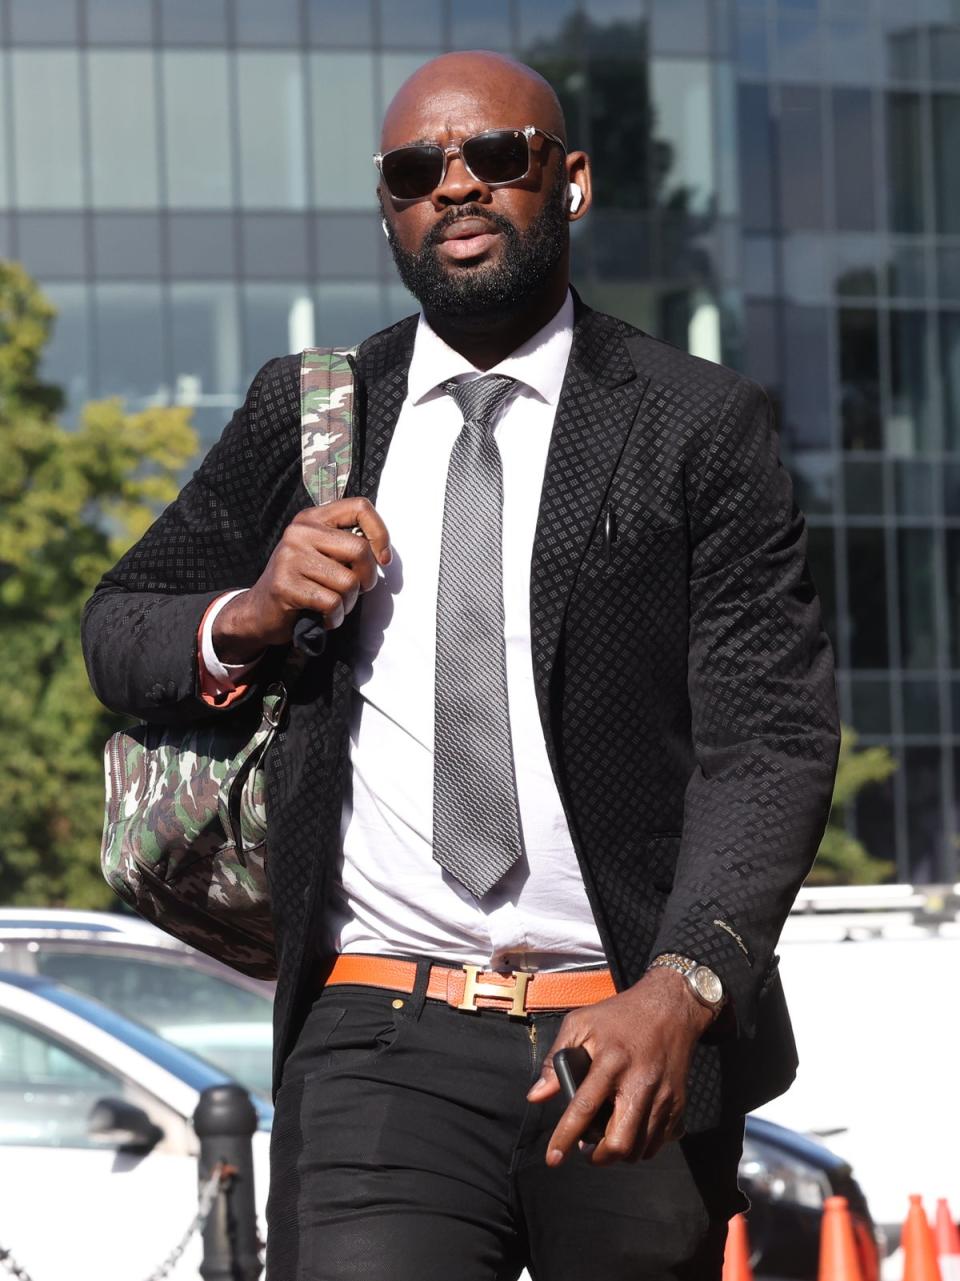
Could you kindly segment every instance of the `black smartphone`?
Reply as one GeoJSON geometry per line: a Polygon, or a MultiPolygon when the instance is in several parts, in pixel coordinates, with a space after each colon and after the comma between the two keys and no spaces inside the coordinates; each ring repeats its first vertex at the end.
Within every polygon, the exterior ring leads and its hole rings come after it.
{"type": "MultiPolygon", "coordinates": [[[[556,1052],[553,1058],[553,1064],[565,1101],[569,1103],[589,1072],[592,1061],[588,1051],[582,1046],[564,1048],[556,1052]]],[[[582,1141],[589,1144],[596,1144],[603,1137],[606,1127],[612,1116],[613,1108],[607,1101],[599,1110],[582,1136],[582,1141]]]]}

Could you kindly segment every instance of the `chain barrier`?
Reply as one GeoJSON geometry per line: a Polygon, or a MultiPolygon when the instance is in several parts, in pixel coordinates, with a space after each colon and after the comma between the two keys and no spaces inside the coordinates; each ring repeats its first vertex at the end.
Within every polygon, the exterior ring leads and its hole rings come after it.
{"type": "MultiPolygon", "coordinates": [[[[207,1181],[200,1190],[197,1213],[181,1239],[163,1262],[149,1276],[145,1281],[164,1281],[173,1271],[194,1235],[202,1232],[213,1209],[220,1191],[227,1186],[235,1170],[224,1162],[220,1162],[213,1169],[207,1181]]],[[[33,1281],[32,1277],[17,1262],[10,1251],[0,1247],[0,1264],[15,1281],[33,1281]]]]}

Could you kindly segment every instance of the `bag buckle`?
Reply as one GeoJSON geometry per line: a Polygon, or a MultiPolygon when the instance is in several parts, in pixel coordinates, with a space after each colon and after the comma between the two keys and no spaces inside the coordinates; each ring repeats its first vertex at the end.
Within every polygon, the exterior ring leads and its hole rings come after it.
{"type": "Polygon", "coordinates": [[[475,1011],[479,1008],[476,1003],[478,996],[512,1002],[508,1013],[512,1016],[524,1017],[526,1013],[525,1006],[526,989],[531,975],[525,972],[511,972],[512,982],[484,982],[479,979],[480,967],[472,965],[462,965],[466,977],[463,998],[456,1008],[462,1010],[475,1011]]]}

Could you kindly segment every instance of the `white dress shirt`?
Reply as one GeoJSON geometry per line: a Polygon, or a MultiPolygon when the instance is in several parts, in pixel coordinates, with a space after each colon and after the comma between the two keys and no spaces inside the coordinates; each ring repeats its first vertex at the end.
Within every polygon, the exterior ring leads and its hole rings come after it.
{"type": "MultiPolygon", "coordinates": [[[[508,703],[525,856],[486,897],[478,901],[432,858],[435,626],[444,495],[450,453],[462,423],[460,411],[440,385],[453,377],[479,377],[480,372],[439,338],[421,315],[408,374],[408,387],[383,468],[376,504],[390,534],[393,558],[377,586],[363,597],[354,666],[355,687],[350,740],[352,788],[343,807],[341,868],[327,925],[329,949],[338,952],[431,956],[498,969],[555,968],[606,963],[546,751],[534,688],[530,628],[530,566],[542,483],[555,414],[572,342],[573,304],[569,294],[557,315],[540,331],[492,370],[518,380],[518,389],[501,412],[494,432],[503,465],[503,577],[508,703]]],[[[239,671],[221,666],[212,650],[212,611],[202,640],[205,663],[218,683],[225,686],[239,671]]]]}

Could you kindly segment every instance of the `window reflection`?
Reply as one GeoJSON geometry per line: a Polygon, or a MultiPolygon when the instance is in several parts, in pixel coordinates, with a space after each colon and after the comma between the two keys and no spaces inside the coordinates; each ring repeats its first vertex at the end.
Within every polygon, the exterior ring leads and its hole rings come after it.
{"type": "Polygon", "coordinates": [[[817,229],[823,227],[823,170],[821,104],[821,92],[816,88],[785,86],[781,92],[780,135],[780,216],[784,228],[817,229]]]}
{"type": "Polygon", "coordinates": [[[960,313],[943,311],[940,315],[940,368],[944,415],[945,449],[960,452],[960,313]]]}
{"type": "Polygon", "coordinates": [[[90,43],[150,43],[152,36],[152,0],[86,0],[86,18],[87,38],[90,43]]]}
{"type": "Polygon", "coordinates": [[[931,463],[912,461],[900,461],[895,464],[895,484],[898,513],[903,516],[913,516],[930,517],[935,509],[935,483],[940,469],[931,463]]]}
{"type": "Polygon", "coordinates": [[[163,298],[160,285],[132,284],[98,284],[94,289],[96,372],[95,395],[100,396],[121,396],[131,411],[151,404],[167,404],[170,389],[167,373],[166,342],[163,321],[163,298]]]}
{"type": "Polygon", "coordinates": [[[304,208],[307,200],[307,177],[301,56],[295,53],[241,53],[237,55],[237,77],[240,153],[239,159],[241,204],[249,208],[304,208]]]}
{"type": "Polygon", "coordinates": [[[186,45],[201,44],[226,44],[226,0],[162,0],[158,0],[160,21],[161,39],[166,42],[186,45]]]}
{"type": "Polygon", "coordinates": [[[83,218],[78,214],[45,213],[18,216],[18,257],[33,275],[66,279],[83,277],[88,269],[87,236],[83,218]]]}
{"type": "MultiPolygon", "coordinates": [[[[946,83],[960,83],[960,21],[930,25],[929,31],[930,47],[931,77],[935,82],[946,83]]],[[[954,12],[954,19],[960,19],[960,13],[954,12]]]]}
{"type": "Polygon", "coordinates": [[[833,21],[825,25],[823,46],[826,63],[826,74],[829,79],[847,84],[870,84],[878,77],[879,57],[879,35],[872,15],[869,19],[846,18],[833,21]]]}
{"type": "Polygon", "coordinates": [[[941,299],[953,301],[960,301],[960,248],[942,247],[937,252],[937,260],[936,271],[937,289],[941,299]]]}
{"type": "Polygon", "coordinates": [[[374,116],[373,57],[368,53],[312,53],[309,58],[310,92],[313,157],[313,204],[322,209],[374,207],[377,176],[371,158],[378,145],[378,134],[374,116]],[[340,123],[345,119],[350,121],[350,129],[344,129],[340,123]]]}
{"type": "Polygon", "coordinates": [[[852,89],[836,89],[832,96],[834,135],[834,188],[837,227],[842,230],[872,230],[876,222],[874,203],[875,181],[873,157],[874,150],[873,99],[869,91],[852,89]]]}
{"type": "Polygon", "coordinates": [[[840,410],[844,449],[852,450],[874,450],[881,447],[879,351],[878,314],[872,309],[841,308],[837,314],[839,346],[840,410]]]}
{"type": "Polygon", "coordinates": [[[935,616],[936,566],[933,531],[929,529],[900,529],[897,536],[899,565],[901,656],[903,667],[915,669],[929,669],[937,666],[937,649],[935,616]]]}
{"type": "Polygon", "coordinates": [[[482,7],[455,3],[450,8],[451,42],[453,49],[487,49],[507,52],[512,46],[511,16],[509,0],[486,0],[482,7]]]}
{"type": "Polygon", "coordinates": [[[828,314],[825,308],[787,305],[783,309],[785,350],[791,354],[784,372],[784,413],[783,422],[785,439],[791,448],[825,448],[831,444],[831,416],[829,398],[829,337],[828,314]]]}
{"type": "MultiPolygon", "coordinates": [[[[244,361],[243,385],[247,385],[262,365],[271,357],[300,351],[306,347],[316,345],[316,311],[312,291],[298,285],[272,284],[247,284],[242,288],[244,361]]],[[[337,337],[336,342],[346,341],[337,337]]]]}
{"type": "Polygon", "coordinates": [[[852,664],[855,668],[886,669],[889,665],[886,558],[883,527],[847,528],[847,557],[848,563],[850,648],[852,664]]]}
{"type": "Polygon", "coordinates": [[[229,207],[234,204],[227,56],[225,52],[168,52],[163,55],[163,89],[168,202],[172,207],[185,208],[229,207]]]}
{"type": "Polygon", "coordinates": [[[892,776],[882,783],[873,783],[858,794],[853,803],[857,836],[872,857],[896,862],[897,852],[896,791],[892,776]]]}
{"type": "Polygon", "coordinates": [[[44,4],[35,0],[8,0],[8,8],[11,38],[14,43],[75,44],[78,33],[77,10],[77,0],[45,0],[44,4]]]}
{"type": "MultiPolygon", "coordinates": [[[[382,291],[378,285],[360,281],[348,283],[322,283],[318,288],[317,343],[327,345],[352,345],[360,342],[389,321],[383,314],[383,302],[382,291]]],[[[408,315],[418,306],[414,303],[405,306],[399,314],[408,315]]]]}
{"type": "Polygon", "coordinates": [[[888,734],[891,728],[890,684],[887,678],[867,678],[854,676],[851,681],[851,690],[853,727],[858,734],[879,735],[888,734]]]}
{"type": "Polygon", "coordinates": [[[155,208],[158,202],[158,174],[156,100],[153,54],[145,51],[104,52],[92,50],[88,55],[88,95],[91,138],[91,183],[93,205],[102,208],[155,208]]]}
{"type": "Polygon", "coordinates": [[[781,13],[778,18],[776,30],[777,50],[777,71],[780,78],[785,80],[814,81],[820,79],[820,30],[816,18],[804,18],[781,13]]]}
{"type": "Polygon", "coordinates": [[[40,209],[77,207],[83,204],[82,144],[79,81],[79,55],[74,51],[33,51],[13,50],[10,56],[12,68],[17,201],[22,207],[40,209]]]}
{"type": "Polygon", "coordinates": [[[352,0],[346,4],[341,0],[305,0],[308,23],[308,33],[311,43],[322,47],[333,46],[369,46],[372,42],[372,13],[371,0],[352,0]]]}
{"type": "Polygon", "coordinates": [[[91,349],[90,297],[87,285],[44,282],[43,290],[55,308],[57,313],[50,341],[45,348],[40,367],[40,377],[62,388],[65,396],[65,421],[73,423],[80,408],[91,396],[91,349]]]}
{"type": "Polygon", "coordinates": [[[774,217],[772,127],[769,91],[765,85],[741,85],[738,94],[738,118],[740,173],[740,200],[745,230],[767,231],[777,229],[779,221],[774,217]]]}
{"type": "Polygon", "coordinates": [[[904,731],[908,734],[915,735],[938,736],[941,728],[940,717],[939,689],[936,680],[905,678],[902,687],[904,731]]]}
{"type": "Polygon", "coordinates": [[[907,803],[906,825],[909,833],[910,875],[918,882],[934,883],[942,879],[944,844],[944,824],[941,763],[941,752],[937,747],[917,747],[904,748],[902,766],[906,779],[907,803]]]}
{"type": "Polygon", "coordinates": [[[889,449],[902,453],[928,452],[937,447],[934,438],[935,429],[931,401],[931,384],[928,372],[929,327],[926,312],[895,310],[890,312],[890,340],[891,414],[887,424],[887,441],[889,449]]]}
{"type": "Polygon", "coordinates": [[[912,93],[891,93],[887,97],[888,196],[890,207],[889,213],[891,226],[895,231],[912,232],[921,231],[925,228],[924,191],[924,152],[920,96],[912,93]]]}
{"type": "Polygon", "coordinates": [[[247,278],[304,280],[308,258],[307,218],[303,215],[272,213],[268,214],[246,214],[241,220],[241,238],[243,253],[243,271],[247,278]]]}
{"type": "Polygon", "coordinates": [[[848,514],[860,516],[883,516],[885,511],[884,464],[880,462],[854,461],[847,461],[844,468],[846,510],[848,514]]]}
{"type": "Polygon", "coordinates": [[[714,208],[716,199],[711,126],[712,117],[710,64],[706,60],[654,59],[651,65],[650,87],[655,110],[654,147],[659,150],[666,172],[661,181],[659,200],[665,207],[694,214],[707,213],[714,208]]]}
{"type": "Polygon", "coordinates": [[[135,279],[154,278],[161,276],[160,237],[160,220],[157,215],[145,214],[97,214],[93,219],[94,256],[96,273],[99,277],[135,279]]]}
{"type": "Polygon", "coordinates": [[[710,15],[707,0],[652,0],[652,16],[653,46],[656,52],[686,54],[707,54],[710,48],[710,15]]]}
{"type": "Polygon", "coordinates": [[[932,99],[933,123],[934,174],[936,193],[937,232],[944,235],[960,235],[960,172],[957,161],[960,132],[960,94],[934,94],[932,99]]]}
{"type": "Polygon", "coordinates": [[[262,46],[269,45],[298,45],[300,41],[300,0],[271,0],[268,6],[261,0],[233,0],[235,29],[237,42],[242,45],[262,46]]]}
{"type": "Polygon", "coordinates": [[[946,531],[946,598],[947,602],[949,651],[949,666],[955,669],[960,669],[960,529],[953,528],[946,531]]]}
{"type": "Polygon", "coordinates": [[[207,445],[217,435],[242,395],[241,380],[239,303],[237,286],[228,283],[195,285],[175,283],[170,288],[170,320],[174,403],[190,407],[194,412],[194,420],[207,445]]]}
{"type": "Polygon", "coordinates": [[[443,0],[418,0],[417,5],[382,4],[380,12],[381,39],[385,47],[404,47],[436,50],[442,45],[444,34],[443,0]]]}

